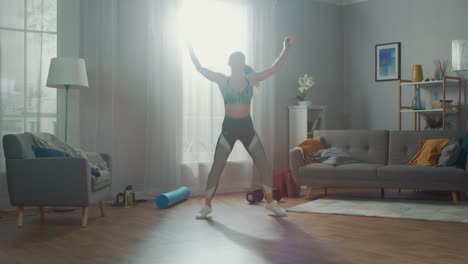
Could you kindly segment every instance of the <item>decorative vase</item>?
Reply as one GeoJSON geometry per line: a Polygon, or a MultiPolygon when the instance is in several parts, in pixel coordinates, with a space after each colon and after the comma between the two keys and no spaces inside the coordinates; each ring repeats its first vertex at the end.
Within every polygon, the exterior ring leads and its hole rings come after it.
{"type": "Polygon", "coordinates": [[[298,101],[298,105],[304,105],[308,106],[312,105],[312,102],[307,100],[303,100],[305,101],[298,101]]]}
{"type": "Polygon", "coordinates": [[[423,76],[422,65],[415,64],[414,66],[413,64],[412,81],[415,82],[421,82],[423,80],[423,76]]]}
{"type": "Polygon", "coordinates": [[[435,73],[435,80],[443,80],[444,78],[444,73],[439,71],[438,71],[436,72],[435,73]]]}
{"type": "Polygon", "coordinates": [[[420,93],[420,89],[416,89],[416,93],[414,97],[413,96],[412,105],[413,110],[421,110],[421,106],[420,93]]]}

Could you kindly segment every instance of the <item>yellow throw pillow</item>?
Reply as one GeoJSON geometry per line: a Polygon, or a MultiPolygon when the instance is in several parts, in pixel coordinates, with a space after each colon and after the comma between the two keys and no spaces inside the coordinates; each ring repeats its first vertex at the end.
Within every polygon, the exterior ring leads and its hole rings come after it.
{"type": "Polygon", "coordinates": [[[323,137],[314,137],[316,138],[311,138],[303,141],[298,145],[303,151],[304,155],[305,163],[319,163],[320,161],[316,159],[315,159],[313,155],[320,150],[325,148],[325,143],[323,137]]]}
{"type": "Polygon", "coordinates": [[[431,166],[436,165],[439,157],[443,149],[448,143],[450,139],[431,139],[427,140],[419,140],[418,150],[408,163],[408,165],[422,165],[431,166]]]}

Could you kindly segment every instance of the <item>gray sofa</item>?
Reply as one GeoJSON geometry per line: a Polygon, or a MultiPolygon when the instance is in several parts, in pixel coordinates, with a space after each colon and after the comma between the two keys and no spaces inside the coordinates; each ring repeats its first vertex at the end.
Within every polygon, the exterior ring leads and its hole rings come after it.
{"type": "MultiPolygon", "coordinates": [[[[41,223],[44,221],[45,211],[45,206],[55,206],[78,207],[82,207],[82,226],[86,226],[88,217],[88,205],[99,202],[102,217],[105,215],[105,204],[104,200],[109,197],[111,189],[111,183],[110,179],[103,181],[91,176],[90,168],[86,159],[82,158],[61,157],[47,158],[36,158],[32,149],[33,141],[30,134],[17,134],[3,136],[3,145],[6,162],[6,169],[8,188],[10,203],[18,208],[18,226],[22,226],[23,212],[25,206],[38,206],[40,209],[41,223]]],[[[101,155],[111,169],[111,160],[109,155],[101,154],[101,155]]]]}
{"type": "Polygon", "coordinates": [[[455,203],[457,199],[457,193],[468,191],[468,166],[464,169],[449,167],[421,166],[406,165],[412,156],[416,153],[419,139],[468,137],[468,131],[397,131],[375,130],[323,130],[314,132],[314,136],[322,136],[328,145],[335,146],[351,153],[352,157],[360,162],[342,165],[336,167],[320,163],[315,163],[304,165],[304,157],[301,149],[297,147],[290,150],[290,169],[297,184],[309,186],[307,197],[311,197],[312,187],[324,187],[326,192],[326,187],[380,188],[382,196],[384,196],[384,188],[415,189],[427,190],[448,191],[452,192],[452,197],[455,203]]]}

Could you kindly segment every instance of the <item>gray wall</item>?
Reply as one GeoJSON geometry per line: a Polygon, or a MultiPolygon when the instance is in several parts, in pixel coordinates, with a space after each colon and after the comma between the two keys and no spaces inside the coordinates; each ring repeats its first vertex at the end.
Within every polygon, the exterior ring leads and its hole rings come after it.
{"type": "Polygon", "coordinates": [[[297,93],[297,78],[307,72],[315,77],[316,83],[308,98],[313,104],[328,105],[329,109],[326,116],[328,128],[344,128],[343,123],[343,40],[342,7],[308,0],[279,0],[277,8],[277,28],[278,44],[282,41],[284,36],[290,35],[296,40],[290,52],[288,60],[284,67],[276,77],[276,85],[277,89],[276,100],[277,110],[276,130],[279,147],[282,153],[275,154],[275,164],[287,162],[289,149],[288,138],[288,106],[297,104],[295,97],[297,93]]]}
{"type": "MultiPolygon", "coordinates": [[[[367,2],[343,7],[344,43],[344,92],[347,127],[352,128],[387,129],[398,129],[398,85],[397,81],[381,82],[376,82],[374,77],[375,65],[374,57],[376,44],[392,42],[401,42],[402,48],[401,75],[402,79],[411,79],[412,64],[422,64],[425,77],[433,77],[434,66],[433,59],[446,59],[451,60],[451,40],[456,39],[468,39],[468,0],[371,0],[367,2]]],[[[411,129],[412,125],[411,113],[406,115],[402,128],[411,129]]],[[[403,95],[408,103],[412,100],[411,92],[403,95]]]]}

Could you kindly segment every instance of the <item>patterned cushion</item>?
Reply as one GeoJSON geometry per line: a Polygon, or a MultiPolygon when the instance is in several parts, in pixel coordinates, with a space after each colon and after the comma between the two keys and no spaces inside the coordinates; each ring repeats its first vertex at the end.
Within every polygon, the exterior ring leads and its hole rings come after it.
{"type": "Polygon", "coordinates": [[[455,138],[451,140],[450,141],[443,149],[437,163],[437,166],[441,166],[443,167],[450,166],[454,165],[457,161],[460,155],[461,149],[461,147],[458,139],[455,138]]]}

